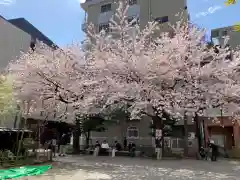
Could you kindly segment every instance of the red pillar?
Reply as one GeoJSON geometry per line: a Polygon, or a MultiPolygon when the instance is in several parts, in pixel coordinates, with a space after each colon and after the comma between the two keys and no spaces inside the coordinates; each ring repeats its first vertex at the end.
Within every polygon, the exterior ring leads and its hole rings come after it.
{"type": "Polygon", "coordinates": [[[203,121],[204,125],[204,131],[205,141],[205,145],[207,145],[209,137],[208,123],[207,125],[206,120],[203,121]]]}

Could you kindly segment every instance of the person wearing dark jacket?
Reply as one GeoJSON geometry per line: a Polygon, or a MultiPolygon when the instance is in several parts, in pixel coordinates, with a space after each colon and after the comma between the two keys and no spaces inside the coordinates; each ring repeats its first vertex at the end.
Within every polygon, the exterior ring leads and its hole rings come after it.
{"type": "Polygon", "coordinates": [[[128,146],[129,152],[130,152],[130,156],[133,157],[135,156],[136,147],[135,143],[131,142],[130,142],[128,146]]]}
{"type": "Polygon", "coordinates": [[[122,148],[121,144],[117,141],[115,141],[115,148],[117,151],[121,151],[122,149],[122,148]]]}
{"type": "Polygon", "coordinates": [[[160,160],[162,159],[162,138],[156,138],[155,141],[156,147],[157,159],[160,160]]]}
{"type": "Polygon", "coordinates": [[[65,156],[66,154],[66,146],[68,143],[68,135],[64,133],[63,134],[62,136],[61,136],[59,144],[60,144],[59,156],[65,156]]]}
{"type": "Polygon", "coordinates": [[[101,146],[102,145],[98,142],[100,141],[96,141],[95,148],[97,147],[100,148],[101,146]]]}
{"type": "Polygon", "coordinates": [[[96,141],[95,147],[93,155],[96,156],[98,156],[100,148],[101,148],[101,146],[99,142],[100,141],[96,141]]]}
{"type": "Polygon", "coordinates": [[[217,161],[218,151],[218,147],[214,142],[212,139],[209,143],[209,147],[211,150],[211,161],[217,161]]]}

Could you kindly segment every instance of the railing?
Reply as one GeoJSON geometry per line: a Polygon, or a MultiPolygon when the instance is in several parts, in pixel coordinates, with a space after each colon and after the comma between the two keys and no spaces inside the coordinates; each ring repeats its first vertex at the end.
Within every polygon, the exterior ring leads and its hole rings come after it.
{"type": "Polygon", "coordinates": [[[180,138],[166,137],[164,139],[165,147],[167,147],[171,149],[183,149],[184,147],[184,140],[180,138]]]}

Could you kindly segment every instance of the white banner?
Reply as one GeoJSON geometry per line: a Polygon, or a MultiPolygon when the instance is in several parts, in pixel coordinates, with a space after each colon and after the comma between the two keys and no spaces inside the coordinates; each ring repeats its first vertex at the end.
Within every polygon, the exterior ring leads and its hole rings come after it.
{"type": "Polygon", "coordinates": [[[160,129],[156,129],[155,137],[157,138],[161,138],[162,136],[162,130],[160,129]]]}

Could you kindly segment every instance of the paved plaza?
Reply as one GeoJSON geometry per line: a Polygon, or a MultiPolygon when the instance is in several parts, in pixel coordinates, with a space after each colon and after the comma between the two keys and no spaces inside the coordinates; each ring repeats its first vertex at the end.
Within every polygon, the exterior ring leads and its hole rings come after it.
{"type": "Polygon", "coordinates": [[[97,157],[97,158],[90,156],[81,157],[77,156],[67,156],[69,157],[57,158],[57,161],[53,163],[53,169],[49,170],[46,174],[36,177],[28,177],[28,180],[45,180],[49,179],[64,180],[109,180],[165,180],[212,180],[240,180],[240,161],[222,160],[215,162],[192,160],[164,160],[160,161],[148,159],[117,157],[113,158],[109,157],[97,157]]]}

